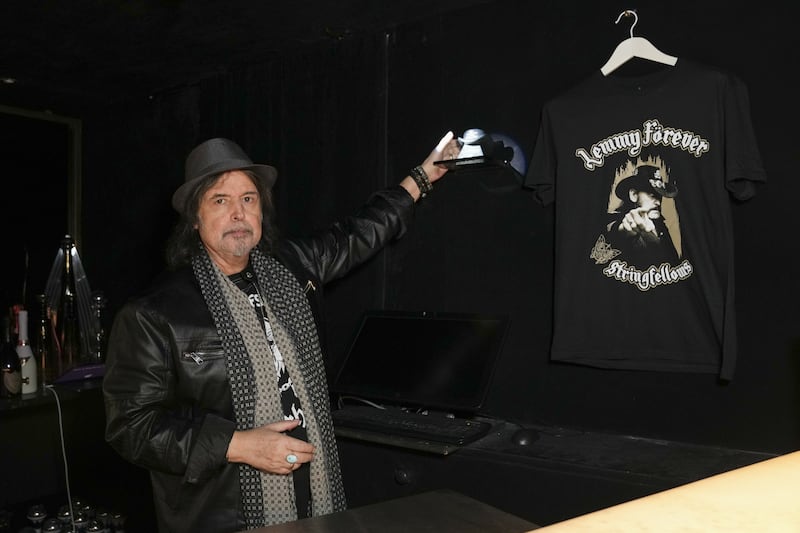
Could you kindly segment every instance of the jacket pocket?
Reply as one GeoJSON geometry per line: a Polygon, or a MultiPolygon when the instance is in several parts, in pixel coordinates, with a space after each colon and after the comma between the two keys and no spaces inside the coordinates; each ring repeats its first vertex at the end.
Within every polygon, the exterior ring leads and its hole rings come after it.
{"type": "Polygon", "coordinates": [[[206,408],[229,394],[227,375],[227,359],[220,341],[211,340],[204,342],[185,344],[178,353],[179,362],[176,374],[180,397],[195,407],[206,408]]]}
{"type": "Polygon", "coordinates": [[[210,363],[215,360],[224,359],[225,354],[221,346],[218,346],[213,348],[205,348],[201,347],[190,350],[186,350],[181,353],[181,361],[186,364],[194,364],[200,366],[210,363]]]}

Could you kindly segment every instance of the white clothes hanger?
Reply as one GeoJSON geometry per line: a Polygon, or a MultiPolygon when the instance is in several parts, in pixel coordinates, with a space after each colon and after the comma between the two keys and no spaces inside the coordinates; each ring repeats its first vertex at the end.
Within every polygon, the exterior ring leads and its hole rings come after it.
{"type": "Polygon", "coordinates": [[[677,63],[677,57],[668,55],[656,48],[651,42],[644,38],[640,37],[634,37],[633,33],[633,29],[638,22],[638,16],[635,10],[625,10],[618,17],[615,24],[618,24],[623,16],[634,16],[634,21],[630,29],[630,37],[621,42],[615,49],[609,59],[600,69],[602,74],[606,76],[626,62],[635,57],[644,59],[668,65],[673,66],[677,63]]]}

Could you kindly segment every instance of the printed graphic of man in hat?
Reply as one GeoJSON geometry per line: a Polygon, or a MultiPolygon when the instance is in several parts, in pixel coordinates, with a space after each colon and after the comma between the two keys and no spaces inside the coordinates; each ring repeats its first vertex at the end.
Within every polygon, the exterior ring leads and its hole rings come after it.
{"type": "Polygon", "coordinates": [[[674,263],[679,257],[666,225],[661,208],[662,198],[674,198],[678,193],[677,186],[671,182],[665,182],[658,167],[650,165],[643,165],[636,168],[632,175],[620,181],[615,188],[615,194],[623,203],[613,215],[607,226],[606,239],[613,248],[620,250],[620,258],[631,264],[641,267],[660,264],[665,262],[674,263]]]}

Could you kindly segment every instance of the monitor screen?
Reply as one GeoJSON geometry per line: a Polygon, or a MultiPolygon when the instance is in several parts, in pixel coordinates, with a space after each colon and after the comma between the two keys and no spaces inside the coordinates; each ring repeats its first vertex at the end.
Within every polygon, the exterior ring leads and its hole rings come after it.
{"type": "Polygon", "coordinates": [[[383,311],[368,311],[364,316],[332,388],[341,398],[352,397],[397,405],[465,412],[473,412],[481,406],[485,398],[497,359],[501,351],[509,319],[505,316],[449,313],[383,311]]]}

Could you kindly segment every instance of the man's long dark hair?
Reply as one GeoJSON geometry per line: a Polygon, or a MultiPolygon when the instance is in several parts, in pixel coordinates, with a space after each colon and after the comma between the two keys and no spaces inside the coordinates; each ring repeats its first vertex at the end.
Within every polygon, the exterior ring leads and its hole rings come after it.
{"type": "MultiPolygon", "coordinates": [[[[200,239],[198,230],[194,227],[199,223],[198,214],[200,201],[207,190],[211,188],[223,174],[215,174],[202,179],[192,193],[188,196],[180,217],[173,229],[167,242],[165,256],[167,267],[172,270],[191,264],[192,257],[201,252],[203,246],[200,239]]],[[[253,181],[259,194],[262,213],[262,221],[261,226],[262,234],[259,245],[265,253],[269,253],[277,237],[274,221],[274,209],[271,190],[265,187],[262,180],[250,171],[243,170],[253,181]]]]}

